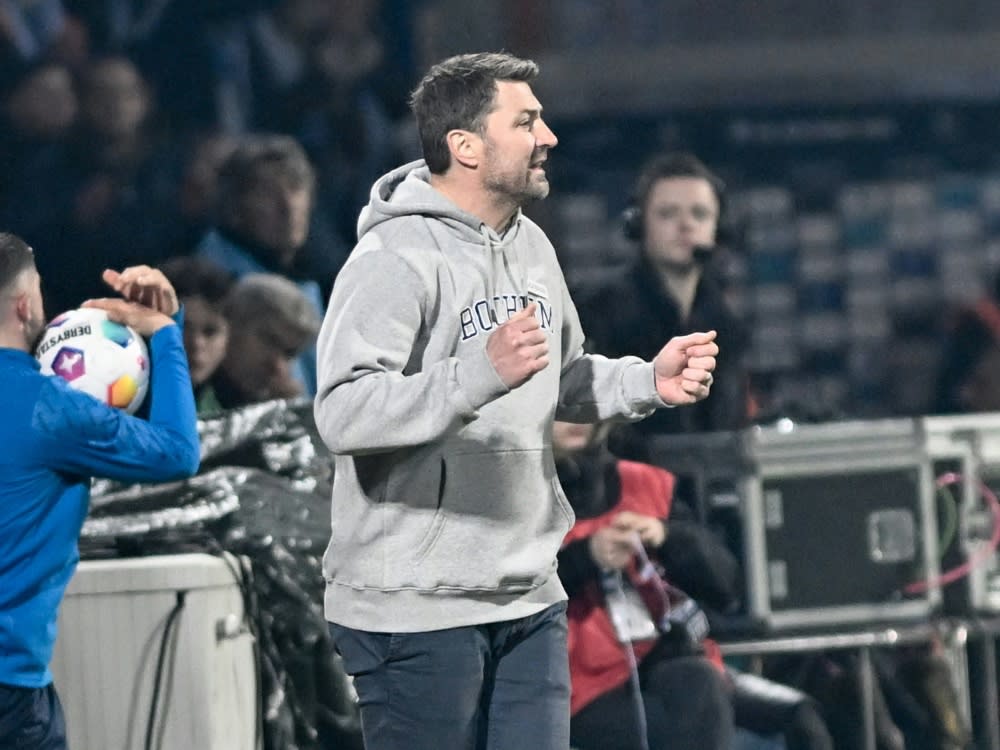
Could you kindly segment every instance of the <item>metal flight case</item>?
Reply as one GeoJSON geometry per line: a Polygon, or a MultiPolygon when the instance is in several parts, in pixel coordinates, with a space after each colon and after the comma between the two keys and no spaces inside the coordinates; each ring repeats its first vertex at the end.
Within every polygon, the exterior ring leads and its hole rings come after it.
{"type": "Polygon", "coordinates": [[[697,473],[693,484],[701,493],[697,503],[706,522],[720,530],[742,563],[745,591],[740,616],[729,620],[737,631],[797,631],[836,626],[922,620],[940,605],[940,589],[934,584],[939,568],[932,468],[923,444],[923,434],[916,420],[878,420],[799,425],[787,421],[738,433],[739,450],[720,438],[701,441],[705,445],[728,445],[725,451],[705,451],[701,471],[694,469],[693,451],[687,438],[660,437],[651,451],[655,462],[667,468],[697,473]]]}
{"type": "Polygon", "coordinates": [[[926,417],[921,421],[938,488],[938,505],[941,522],[944,595],[945,608],[951,615],[1000,614],[1000,557],[997,552],[997,543],[1000,539],[1000,507],[995,496],[1000,490],[1000,414],[985,413],[967,415],[926,417]]]}

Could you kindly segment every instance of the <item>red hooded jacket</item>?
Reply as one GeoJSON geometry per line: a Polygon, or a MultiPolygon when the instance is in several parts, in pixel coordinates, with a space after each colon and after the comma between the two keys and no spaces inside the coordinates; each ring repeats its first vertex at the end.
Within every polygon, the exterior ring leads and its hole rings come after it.
{"type": "MultiPolygon", "coordinates": [[[[601,695],[628,682],[630,669],[626,653],[619,642],[605,604],[604,596],[597,580],[587,583],[581,594],[570,599],[567,610],[569,661],[572,685],[571,710],[572,715],[601,695]]],[[[620,460],[617,465],[621,488],[618,503],[601,515],[577,521],[564,540],[564,545],[593,535],[598,529],[610,525],[617,514],[626,510],[662,519],[668,518],[675,480],[672,474],[660,468],[646,464],[620,460]]],[[[656,638],[632,644],[636,658],[639,662],[651,651],[656,642],[656,638]]],[[[641,595],[643,585],[635,574],[636,566],[634,561],[626,572],[641,595]]],[[[705,643],[706,652],[721,668],[721,660],[714,644],[705,643]]],[[[655,619],[660,613],[650,612],[655,619]]],[[[648,602],[650,597],[642,596],[648,602]]]]}

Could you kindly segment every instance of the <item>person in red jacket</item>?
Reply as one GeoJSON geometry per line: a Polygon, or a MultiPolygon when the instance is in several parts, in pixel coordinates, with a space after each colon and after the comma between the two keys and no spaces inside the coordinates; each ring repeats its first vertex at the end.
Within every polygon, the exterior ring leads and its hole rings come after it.
{"type": "Polygon", "coordinates": [[[567,615],[571,690],[571,744],[580,750],[689,749],[730,749],[733,739],[733,711],[722,663],[714,644],[704,640],[704,616],[684,594],[666,582],[657,571],[657,550],[664,545],[674,479],[668,471],[646,464],[613,459],[594,465],[574,464],[569,456],[592,443],[593,426],[555,422],[553,439],[561,480],[579,519],[566,537],[559,558],[559,575],[569,596],[567,615]]]}
{"type": "Polygon", "coordinates": [[[559,553],[559,576],[570,598],[567,611],[571,696],[571,742],[576,750],[670,750],[782,746],[788,750],[832,750],[832,739],[816,701],[795,688],[724,666],[715,643],[705,636],[709,627],[701,605],[722,613],[739,600],[739,562],[714,533],[693,517],[682,502],[674,502],[674,476],[660,467],[616,458],[607,448],[606,427],[556,422],[552,431],[558,476],[577,518],[559,553]]]}

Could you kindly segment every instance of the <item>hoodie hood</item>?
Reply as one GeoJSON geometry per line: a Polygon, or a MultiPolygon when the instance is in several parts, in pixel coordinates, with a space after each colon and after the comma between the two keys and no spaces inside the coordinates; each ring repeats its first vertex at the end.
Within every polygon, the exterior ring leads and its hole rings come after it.
{"type": "MultiPolygon", "coordinates": [[[[376,181],[371,190],[369,202],[360,213],[358,225],[358,235],[359,239],[383,222],[399,217],[417,215],[440,219],[454,227],[456,231],[479,235],[485,225],[481,219],[461,209],[440,192],[430,185],[430,172],[423,160],[418,160],[396,168],[376,181]]],[[[519,210],[510,226],[520,223],[521,218],[519,210]]]]}
{"type": "MultiPolygon", "coordinates": [[[[369,233],[391,220],[416,216],[437,219],[461,240],[478,245],[493,256],[489,264],[494,271],[486,276],[487,298],[492,299],[496,294],[494,280],[504,275],[521,295],[527,292],[525,263],[518,252],[515,242],[521,230],[523,217],[519,208],[502,234],[497,232],[478,217],[463,210],[430,184],[430,171],[422,159],[404,165],[386,174],[373,185],[369,202],[359,215],[358,230],[359,242],[369,233]]],[[[446,253],[446,262],[453,262],[446,253]]]]}

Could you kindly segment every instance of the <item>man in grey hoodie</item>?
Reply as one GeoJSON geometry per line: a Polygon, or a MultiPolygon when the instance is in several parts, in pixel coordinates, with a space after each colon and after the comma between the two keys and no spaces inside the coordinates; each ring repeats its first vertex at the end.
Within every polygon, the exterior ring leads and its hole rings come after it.
{"type": "Polygon", "coordinates": [[[377,181],[359,221],[359,242],[337,279],[318,341],[319,386],[315,404],[316,423],[336,459],[332,506],[332,537],[324,559],[326,613],[333,639],[356,683],[367,750],[567,750],[569,733],[569,693],[564,592],[557,576],[556,553],[574,518],[556,477],[551,447],[552,421],[640,420],[659,407],[694,403],[709,394],[717,351],[714,331],[675,337],[648,363],[634,356],[613,360],[583,353],[584,336],[551,243],[519,207],[549,193],[543,164],[557,141],[529,84],[538,73],[535,63],[498,52],[456,56],[433,66],[411,96],[425,159],[396,169],[377,181]]]}

